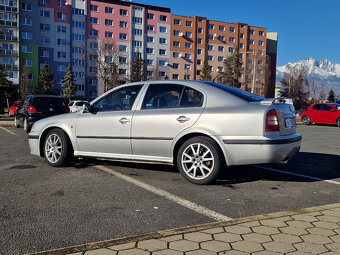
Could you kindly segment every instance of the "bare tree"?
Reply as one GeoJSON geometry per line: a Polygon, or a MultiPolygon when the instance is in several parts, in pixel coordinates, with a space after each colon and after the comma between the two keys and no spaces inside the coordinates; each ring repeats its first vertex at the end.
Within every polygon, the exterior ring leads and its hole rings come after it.
{"type": "Polygon", "coordinates": [[[314,80],[313,80],[309,82],[309,89],[312,99],[312,103],[316,103],[317,101],[318,96],[320,88],[320,84],[318,83],[314,80]]]}
{"type": "Polygon", "coordinates": [[[319,92],[319,101],[322,102],[326,100],[326,93],[324,88],[321,84],[319,92]]]}
{"type": "Polygon", "coordinates": [[[31,92],[31,88],[29,80],[29,71],[28,66],[24,65],[23,68],[23,72],[20,80],[19,89],[20,95],[23,100],[25,99],[27,94],[30,92],[31,92]]]}

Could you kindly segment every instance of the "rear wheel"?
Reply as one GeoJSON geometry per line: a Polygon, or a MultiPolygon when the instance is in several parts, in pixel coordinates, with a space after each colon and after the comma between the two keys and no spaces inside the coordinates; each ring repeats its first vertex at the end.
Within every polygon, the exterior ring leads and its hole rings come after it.
{"type": "Polygon", "coordinates": [[[49,131],[44,141],[44,155],[46,160],[49,165],[56,167],[58,167],[66,165],[70,160],[72,156],[73,149],[70,141],[65,132],[59,129],[51,129],[53,130],[49,131]]]}
{"type": "Polygon", "coordinates": [[[336,122],[337,126],[340,127],[340,118],[338,118],[336,122]]]}
{"type": "Polygon", "coordinates": [[[310,125],[311,123],[310,118],[308,116],[304,116],[302,120],[303,124],[306,125],[310,125]]]}
{"type": "Polygon", "coordinates": [[[20,128],[20,125],[19,120],[16,114],[14,117],[14,127],[19,128],[20,128]]]}
{"type": "Polygon", "coordinates": [[[222,166],[222,158],[215,142],[209,138],[203,137],[194,137],[183,143],[180,148],[177,157],[177,166],[182,175],[189,181],[195,184],[208,184],[216,180],[222,166]]]}

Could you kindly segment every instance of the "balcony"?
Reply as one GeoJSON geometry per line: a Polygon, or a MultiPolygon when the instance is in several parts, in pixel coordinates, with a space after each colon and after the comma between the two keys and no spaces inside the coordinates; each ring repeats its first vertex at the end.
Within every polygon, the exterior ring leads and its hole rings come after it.
{"type": "Polygon", "coordinates": [[[0,3],[0,11],[5,11],[9,12],[18,13],[18,8],[16,7],[1,5],[0,3]]]}
{"type": "Polygon", "coordinates": [[[18,65],[14,64],[0,64],[0,69],[5,70],[18,70],[18,65]]]}
{"type": "Polygon", "coordinates": [[[2,40],[14,42],[18,42],[18,37],[13,35],[0,34],[0,40],[2,40]]]}
{"type": "Polygon", "coordinates": [[[0,49],[0,55],[5,56],[18,56],[18,52],[16,50],[4,49],[0,49]]]}
{"type": "Polygon", "coordinates": [[[0,20],[0,26],[16,27],[18,27],[18,22],[16,21],[10,21],[0,20]]]}

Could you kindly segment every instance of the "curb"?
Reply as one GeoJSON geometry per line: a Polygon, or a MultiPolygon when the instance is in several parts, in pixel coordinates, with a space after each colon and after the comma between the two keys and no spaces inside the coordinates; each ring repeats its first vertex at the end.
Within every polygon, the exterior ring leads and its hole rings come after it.
{"type": "Polygon", "coordinates": [[[137,242],[150,239],[157,239],[167,237],[174,235],[182,234],[205,230],[210,228],[225,227],[248,222],[255,221],[270,219],[281,217],[289,215],[296,215],[331,209],[339,207],[340,203],[331,204],[307,208],[296,210],[279,212],[260,215],[246,217],[233,220],[226,222],[216,222],[174,229],[164,230],[151,233],[143,235],[126,237],[91,243],[50,250],[36,253],[30,253],[26,255],[57,255],[74,253],[79,252],[83,252],[96,249],[105,248],[111,246],[123,244],[131,242],[137,242]]]}

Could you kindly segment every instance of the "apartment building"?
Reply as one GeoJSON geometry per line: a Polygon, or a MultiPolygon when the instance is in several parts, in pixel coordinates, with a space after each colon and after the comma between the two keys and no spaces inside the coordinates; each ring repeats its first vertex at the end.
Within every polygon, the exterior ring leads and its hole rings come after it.
{"type": "MultiPolygon", "coordinates": [[[[251,26],[243,23],[231,23],[209,20],[204,17],[190,17],[175,15],[171,15],[171,44],[170,48],[172,53],[170,61],[170,79],[187,79],[192,80],[199,79],[200,71],[204,60],[207,59],[212,72],[212,77],[217,82],[223,70],[223,62],[238,46],[242,64],[243,71],[240,80],[242,89],[263,96],[271,96],[272,91],[267,88],[274,85],[269,83],[267,78],[270,72],[276,72],[271,61],[271,71],[268,67],[267,55],[267,29],[265,28],[251,26]]],[[[274,51],[276,55],[276,49],[271,48],[273,53],[274,51]]]]}
{"type": "Polygon", "coordinates": [[[19,0],[0,0],[0,68],[4,69],[8,75],[9,79],[15,84],[19,84],[19,0]]]}

